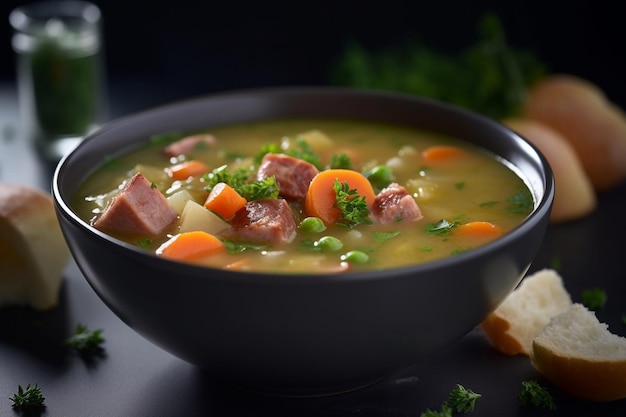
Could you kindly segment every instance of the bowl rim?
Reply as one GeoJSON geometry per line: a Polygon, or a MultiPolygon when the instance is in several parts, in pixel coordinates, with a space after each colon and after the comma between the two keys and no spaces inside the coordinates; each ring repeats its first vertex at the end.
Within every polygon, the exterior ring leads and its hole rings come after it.
{"type": "MultiPolygon", "coordinates": [[[[80,229],[109,245],[121,248],[167,269],[173,268],[205,273],[211,279],[221,279],[237,282],[253,282],[269,285],[280,284],[303,285],[335,283],[337,284],[368,280],[387,280],[391,275],[398,276],[428,275],[430,271],[460,264],[471,258],[484,257],[499,247],[507,245],[518,239],[550,215],[555,189],[553,172],[546,158],[535,145],[503,124],[479,113],[450,104],[425,97],[383,90],[367,89],[358,89],[349,87],[288,86],[286,87],[265,87],[241,89],[207,94],[174,101],[123,116],[108,122],[90,134],[70,152],[61,159],[54,170],[52,182],[52,194],[58,216],[62,216],[80,229]],[[519,225],[504,235],[479,247],[455,255],[418,264],[386,269],[336,273],[283,273],[260,271],[233,271],[166,259],[109,235],[95,228],[79,217],[65,199],[60,187],[60,181],[64,171],[76,153],[90,142],[111,131],[122,128],[128,124],[140,123],[143,118],[152,117],[155,113],[172,111],[183,106],[195,106],[208,100],[233,99],[252,96],[282,95],[301,95],[348,94],[357,96],[378,97],[415,101],[454,114],[459,117],[476,119],[493,131],[499,130],[522,144],[529,156],[537,161],[543,182],[542,187],[543,193],[537,199],[536,190],[521,176],[535,198],[534,208],[519,225]],[[206,270],[217,272],[207,274],[206,270]],[[297,280],[292,279],[294,275],[298,276],[297,280]]],[[[517,166],[509,162],[509,168],[518,169],[517,175],[522,175],[517,166]]],[[[133,149],[132,143],[123,152],[133,149]]]]}

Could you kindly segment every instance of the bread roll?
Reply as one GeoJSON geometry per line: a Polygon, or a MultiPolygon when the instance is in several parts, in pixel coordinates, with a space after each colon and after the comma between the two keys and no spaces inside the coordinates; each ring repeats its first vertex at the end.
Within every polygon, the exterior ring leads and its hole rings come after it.
{"type": "Polygon", "coordinates": [[[567,311],[553,318],[540,334],[534,339],[531,360],[534,367],[547,379],[564,392],[572,396],[591,401],[610,401],[626,398],[626,338],[611,333],[606,324],[599,322],[595,314],[580,304],[573,304],[567,311]]]}
{"type": "Polygon", "coordinates": [[[522,115],[546,124],[562,134],[571,143],[579,157],[586,172],[596,190],[602,192],[611,189],[626,179],[626,117],[621,109],[608,100],[599,87],[588,81],[572,75],[558,74],[548,76],[531,86],[523,106],[522,115]]]}
{"type": "Polygon", "coordinates": [[[549,322],[551,318],[567,310],[572,304],[571,297],[564,287],[561,276],[555,271],[550,269],[544,269],[526,277],[520,284],[505,300],[501,305],[482,322],[480,326],[485,336],[492,346],[504,354],[511,355],[521,354],[531,355],[533,340],[549,322]]]}
{"type": "Polygon", "coordinates": [[[506,119],[503,123],[536,146],[549,162],[555,178],[555,195],[550,220],[554,224],[579,219],[591,213],[597,207],[597,199],[593,185],[587,175],[575,150],[565,137],[550,127],[540,122],[528,118],[506,119]]]}
{"type": "Polygon", "coordinates": [[[47,194],[39,190],[20,185],[0,183],[0,305],[28,305],[38,310],[47,310],[57,305],[62,278],[62,273],[70,257],[69,251],[61,232],[51,197],[47,194]]]}

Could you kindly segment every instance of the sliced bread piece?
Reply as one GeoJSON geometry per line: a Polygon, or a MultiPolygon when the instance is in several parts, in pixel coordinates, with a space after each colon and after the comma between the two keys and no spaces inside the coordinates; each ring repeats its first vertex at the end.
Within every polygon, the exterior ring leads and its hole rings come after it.
{"type": "Polygon", "coordinates": [[[4,183],[0,183],[0,305],[28,305],[38,310],[47,310],[57,305],[62,278],[62,273],[70,257],[70,252],[62,235],[51,197],[43,191],[22,185],[4,183]]]}
{"type": "Polygon", "coordinates": [[[520,284],[505,300],[501,305],[482,322],[480,326],[485,336],[492,346],[504,354],[513,355],[519,354],[530,355],[532,351],[532,341],[543,329],[547,325],[551,318],[567,310],[572,304],[571,297],[565,288],[561,276],[553,269],[544,269],[526,277],[520,284]]]}
{"type": "Polygon", "coordinates": [[[553,318],[550,322],[534,340],[530,363],[545,377],[564,392],[578,398],[594,401],[610,401],[626,398],[626,338],[611,333],[606,324],[599,322],[595,314],[579,303],[572,305],[567,311],[553,318]]]}

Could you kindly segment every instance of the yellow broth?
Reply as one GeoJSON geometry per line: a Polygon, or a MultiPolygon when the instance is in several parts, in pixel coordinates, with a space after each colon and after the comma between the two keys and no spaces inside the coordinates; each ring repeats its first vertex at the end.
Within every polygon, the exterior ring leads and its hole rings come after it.
{"type": "MultiPolygon", "coordinates": [[[[416,221],[405,220],[388,224],[362,224],[351,228],[333,224],[321,233],[299,232],[293,242],[275,247],[253,245],[223,254],[206,257],[200,264],[221,268],[231,265],[243,265],[241,269],[269,272],[334,272],[342,269],[342,255],[355,249],[368,255],[367,263],[351,263],[350,270],[374,270],[394,268],[448,257],[487,243],[494,237],[467,236],[455,233],[455,226],[476,221],[486,221],[498,226],[506,233],[519,225],[532,209],[534,202],[526,184],[510,165],[484,150],[457,139],[401,126],[350,120],[297,119],[258,122],[213,128],[209,131],[217,140],[216,146],[198,147],[189,154],[170,160],[163,155],[164,141],[153,140],[143,147],[106,162],[80,186],[72,205],[81,218],[90,223],[103,210],[107,202],[132,175],[139,171],[167,197],[184,188],[190,191],[196,202],[203,204],[208,195],[202,178],[173,182],[166,173],[166,168],[183,160],[199,159],[213,169],[226,165],[230,167],[249,167],[262,148],[269,143],[281,144],[285,149],[292,149],[300,136],[304,138],[311,136],[305,133],[313,130],[321,132],[332,141],[332,145],[315,143],[313,147],[322,164],[327,165],[333,154],[346,153],[350,158],[354,169],[361,172],[383,163],[391,167],[396,182],[405,187],[414,198],[424,217],[416,221]],[[450,144],[466,150],[464,156],[453,161],[433,164],[424,161],[421,151],[435,144],[450,144]],[[343,247],[335,251],[322,251],[313,244],[323,236],[334,236],[343,243],[343,247]],[[443,221],[454,227],[440,229],[443,221]]],[[[175,221],[161,237],[151,238],[115,236],[152,252],[178,231],[179,222],[175,221]]],[[[300,204],[292,207],[299,222],[304,216],[300,204]]],[[[178,136],[173,135],[162,135],[160,139],[178,136]]]]}

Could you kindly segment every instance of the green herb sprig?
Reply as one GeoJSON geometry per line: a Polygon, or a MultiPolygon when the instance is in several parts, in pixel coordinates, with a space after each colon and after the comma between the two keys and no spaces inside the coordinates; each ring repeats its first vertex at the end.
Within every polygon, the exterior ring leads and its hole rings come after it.
{"type": "Polygon", "coordinates": [[[101,345],[105,340],[102,335],[103,330],[101,329],[89,330],[85,325],[79,324],[75,327],[73,335],[66,340],[66,345],[72,347],[82,354],[89,354],[98,351],[101,347],[101,345]]]}
{"type": "Polygon", "coordinates": [[[476,401],[481,398],[481,394],[476,393],[470,389],[466,389],[463,385],[457,384],[457,386],[452,390],[448,399],[445,404],[457,412],[462,413],[467,413],[473,411],[475,407],[476,401]]]}
{"type": "Polygon", "coordinates": [[[369,218],[370,211],[364,196],[359,195],[357,189],[350,189],[347,182],[342,183],[336,179],[333,185],[336,195],[336,205],[341,211],[341,220],[337,224],[342,224],[351,228],[360,224],[371,224],[372,222],[369,218]]]}
{"type": "Polygon", "coordinates": [[[518,395],[518,403],[520,406],[531,405],[548,409],[549,410],[556,410],[556,405],[551,395],[547,389],[535,381],[523,381],[521,384],[521,388],[518,395]]]}
{"type": "Polygon", "coordinates": [[[606,292],[603,288],[597,288],[590,289],[586,289],[582,291],[582,304],[586,306],[590,310],[596,311],[602,308],[606,303],[608,297],[606,292]]]}
{"type": "Polygon", "coordinates": [[[9,398],[12,402],[12,406],[15,408],[35,408],[44,407],[45,399],[40,388],[37,384],[32,386],[29,384],[24,388],[20,385],[18,385],[18,391],[13,396],[9,398]]]}

